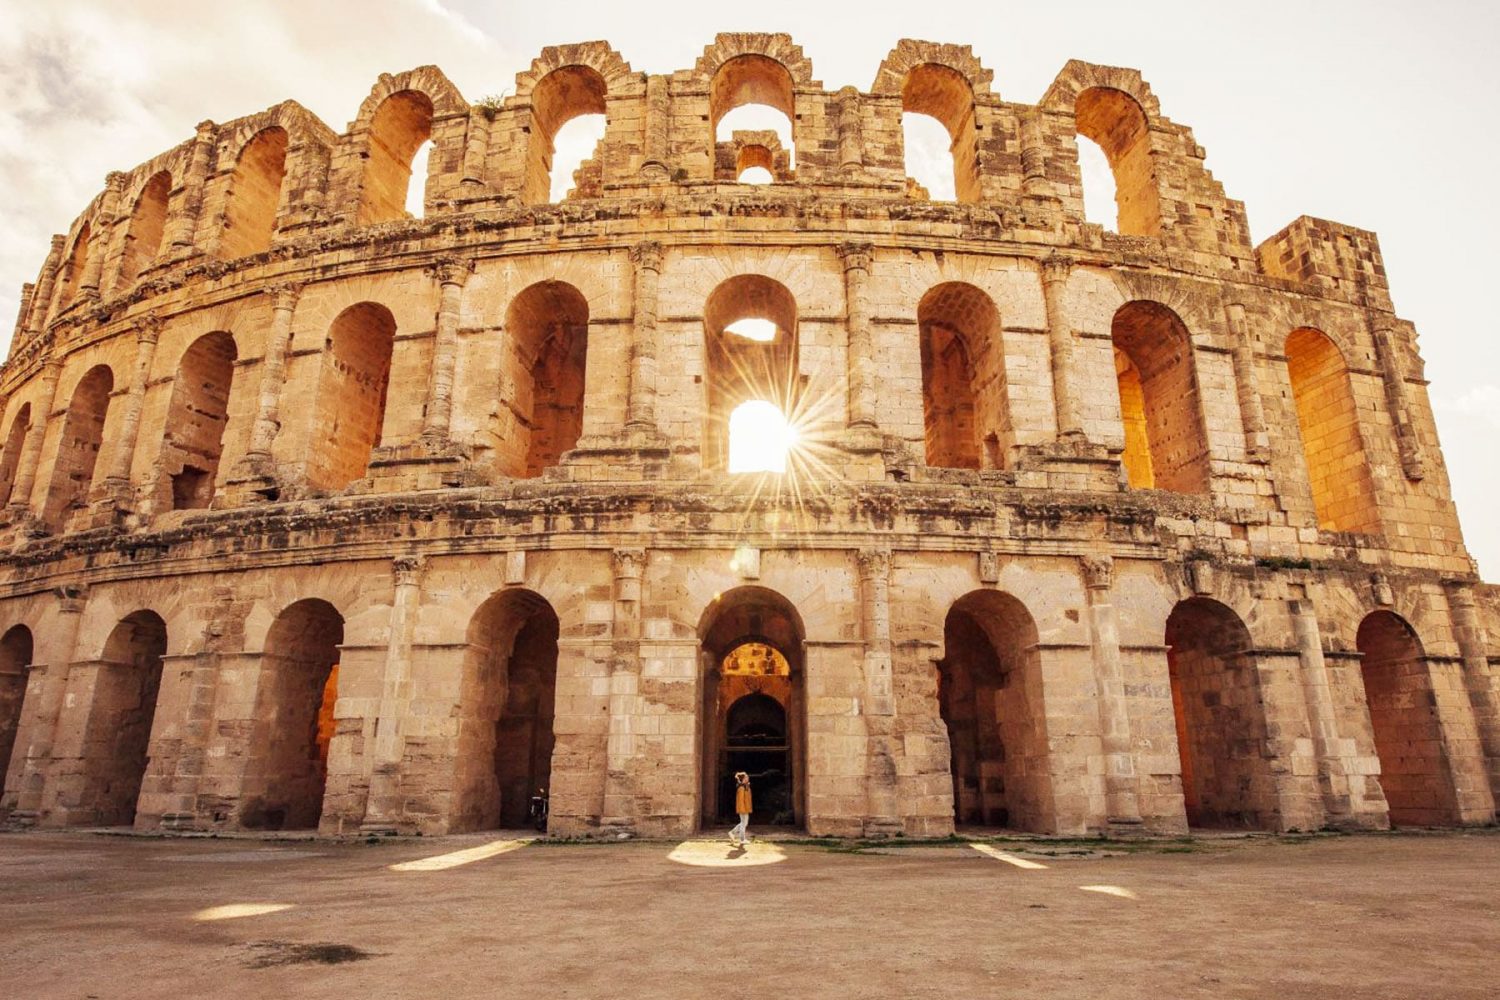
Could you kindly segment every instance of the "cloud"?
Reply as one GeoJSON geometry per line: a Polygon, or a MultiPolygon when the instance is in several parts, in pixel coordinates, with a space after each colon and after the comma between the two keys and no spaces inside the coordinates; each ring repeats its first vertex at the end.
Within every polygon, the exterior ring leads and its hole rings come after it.
{"type": "Polygon", "coordinates": [[[1441,413],[1451,413],[1482,420],[1494,428],[1500,429],[1500,386],[1489,384],[1481,384],[1472,388],[1451,400],[1437,394],[1433,399],[1433,408],[1441,413]]]}

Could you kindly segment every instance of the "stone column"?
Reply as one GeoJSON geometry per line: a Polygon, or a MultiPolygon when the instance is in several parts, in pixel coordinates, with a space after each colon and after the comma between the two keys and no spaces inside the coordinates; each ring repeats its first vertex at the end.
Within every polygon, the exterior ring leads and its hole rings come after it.
{"type": "Polygon", "coordinates": [[[253,474],[261,474],[270,461],[274,441],[280,426],[278,412],[280,396],[285,379],[286,355],[292,335],[292,319],[301,291],[300,285],[279,285],[268,289],[273,305],[272,325],[265,342],[255,421],[244,465],[253,474]]]}
{"type": "Polygon", "coordinates": [[[483,186],[483,173],[491,125],[496,109],[474,106],[471,110],[467,127],[461,184],[463,188],[472,190],[483,186]]]}
{"type": "Polygon", "coordinates": [[[44,363],[41,375],[41,389],[38,396],[39,406],[33,409],[31,426],[25,439],[7,509],[12,520],[24,516],[29,509],[39,463],[50,415],[56,405],[57,388],[62,367],[61,359],[50,357],[44,363]]]}
{"type": "Polygon", "coordinates": [[[848,346],[846,366],[848,374],[848,427],[853,436],[872,439],[864,442],[878,448],[879,430],[875,389],[875,360],[867,291],[872,261],[872,245],[863,243],[845,243],[836,248],[844,267],[848,329],[848,346]]]}
{"type": "Polygon", "coordinates": [[[1367,313],[1377,361],[1385,391],[1387,402],[1397,434],[1397,442],[1404,473],[1409,480],[1418,481],[1425,477],[1425,463],[1410,412],[1409,394],[1393,319],[1387,314],[1367,313]]]}
{"type": "Polygon", "coordinates": [[[664,76],[652,75],[647,77],[646,87],[643,161],[640,170],[642,179],[650,183],[666,183],[670,178],[670,170],[668,146],[670,108],[668,94],[668,79],[664,76]]]}
{"type": "Polygon", "coordinates": [[[874,836],[894,835],[903,829],[898,808],[895,763],[895,721],[889,591],[892,553],[887,549],[866,549],[858,552],[860,587],[861,637],[863,641],[864,709],[868,745],[866,772],[867,803],[865,833],[874,836]]]}
{"type": "Polygon", "coordinates": [[[13,754],[23,756],[11,821],[17,825],[32,826],[38,821],[51,770],[52,756],[68,681],[70,664],[87,598],[87,588],[80,586],[57,587],[58,613],[54,643],[48,663],[31,665],[32,674],[23,708],[22,730],[18,731],[13,754]]]}
{"type": "Polygon", "coordinates": [[[26,322],[29,317],[36,286],[28,281],[22,285],[18,313],[13,330],[12,343],[18,344],[24,339],[26,331],[26,322]]]}
{"type": "Polygon", "coordinates": [[[104,478],[97,488],[96,497],[120,507],[129,506],[131,489],[131,468],[135,453],[143,404],[155,350],[160,334],[161,322],[155,314],[149,313],[137,319],[135,327],[137,345],[136,354],[117,432],[117,437],[104,478]]]}
{"type": "Polygon", "coordinates": [[[1113,562],[1111,556],[1085,556],[1081,561],[1088,608],[1092,654],[1097,688],[1101,747],[1104,758],[1104,776],[1108,827],[1114,833],[1138,831],[1142,823],[1131,741],[1131,730],[1125,692],[1117,615],[1112,600],[1113,562]]]}
{"type": "Polygon", "coordinates": [[[1352,824],[1353,805],[1346,761],[1339,751],[1341,745],[1337,725],[1337,714],[1329,681],[1316,611],[1311,602],[1303,599],[1288,600],[1288,610],[1296,639],[1302,684],[1318,767],[1318,781],[1328,826],[1342,827],[1352,824]]]}
{"type": "Polygon", "coordinates": [[[159,255],[158,259],[175,260],[191,255],[194,250],[197,224],[203,200],[204,188],[209,172],[211,157],[217,136],[218,126],[210,119],[197,124],[195,138],[185,175],[182,179],[184,195],[175,214],[169,217],[163,242],[167,252],[159,255]]]}
{"type": "Polygon", "coordinates": [[[1477,610],[1472,585],[1463,581],[1447,581],[1444,585],[1455,637],[1463,663],[1463,674],[1479,735],[1492,796],[1500,805],[1500,687],[1489,663],[1487,633],[1477,610]]]}
{"type": "Polygon", "coordinates": [[[655,414],[657,383],[657,332],[660,272],[662,268],[663,250],[660,242],[642,241],[631,248],[630,258],[634,266],[634,312],[632,338],[629,355],[629,380],[626,425],[627,433],[637,437],[654,438],[660,436],[655,414]]]}
{"type": "Polygon", "coordinates": [[[1073,261],[1061,254],[1052,254],[1042,260],[1041,268],[1049,341],[1058,440],[1084,438],[1076,392],[1073,343],[1074,336],[1064,300],[1067,282],[1073,261]]]}
{"type": "Polygon", "coordinates": [[[1232,360],[1237,388],[1247,455],[1253,459],[1263,459],[1269,455],[1269,439],[1257,377],[1254,346],[1248,327],[1244,305],[1232,302],[1224,307],[1233,351],[1232,360]]]}
{"type": "Polygon", "coordinates": [[[635,791],[630,768],[635,758],[634,721],[639,709],[640,651],[642,579],[646,551],[638,548],[622,548],[613,551],[615,596],[613,613],[609,692],[609,727],[607,739],[607,768],[601,825],[624,832],[632,829],[636,820],[633,807],[635,791]]]}
{"type": "Polygon", "coordinates": [[[105,191],[91,231],[91,241],[95,245],[90,248],[80,283],[80,292],[97,297],[100,291],[102,271],[109,248],[110,234],[115,224],[119,198],[125,178],[122,172],[111,172],[106,175],[105,191]]]}
{"type": "Polygon", "coordinates": [[[451,427],[454,381],[458,349],[458,333],[461,311],[462,290],[471,272],[468,263],[455,259],[443,259],[432,269],[440,288],[439,303],[436,318],[432,363],[422,435],[427,442],[446,445],[451,439],[451,427]]]}
{"type": "Polygon", "coordinates": [[[1034,109],[1022,115],[1020,124],[1023,183],[1022,192],[1029,197],[1046,197],[1053,194],[1052,187],[1045,174],[1046,152],[1041,124],[1041,111],[1034,109]]]}
{"type": "Polygon", "coordinates": [[[416,615],[420,602],[420,586],[423,561],[420,557],[398,557],[392,560],[394,587],[382,689],[372,746],[366,756],[371,770],[368,796],[361,832],[395,833],[403,823],[402,765],[405,746],[405,719],[411,696],[412,649],[416,615]]]}
{"type": "Polygon", "coordinates": [[[51,239],[48,255],[44,263],[39,280],[31,300],[30,314],[24,324],[29,335],[39,334],[46,322],[60,273],[63,266],[62,253],[67,238],[62,235],[54,235],[51,239]]]}
{"type": "Polygon", "coordinates": [[[842,171],[857,170],[863,166],[863,146],[860,97],[856,87],[847,86],[840,89],[837,95],[839,106],[837,126],[839,166],[842,171]]]}

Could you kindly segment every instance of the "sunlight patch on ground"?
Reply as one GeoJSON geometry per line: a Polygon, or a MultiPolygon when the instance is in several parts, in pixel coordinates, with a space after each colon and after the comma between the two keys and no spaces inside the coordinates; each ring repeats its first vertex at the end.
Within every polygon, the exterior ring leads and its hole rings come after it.
{"type": "Polygon", "coordinates": [[[211,907],[198,911],[191,916],[194,921],[209,922],[263,915],[287,910],[293,908],[294,904],[274,903],[238,903],[211,907]]]}
{"type": "Polygon", "coordinates": [[[720,841],[683,841],[669,853],[668,858],[676,863],[697,867],[743,867],[773,864],[786,860],[785,852],[774,844],[754,841],[743,847],[720,841]]]}
{"type": "Polygon", "coordinates": [[[974,843],[969,845],[973,850],[990,857],[1012,865],[1018,868],[1030,870],[1043,870],[1049,868],[1045,864],[1025,859],[987,844],[974,843]]]}
{"type": "Polygon", "coordinates": [[[472,848],[396,864],[390,865],[389,869],[396,872],[435,871],[445,870],[486,859],[517,850],[530,844],[530,838],[516,840],[499,840],[472,848]]]}
{"type": "Polygon", "coordinates": [[[1135,892],[1127,888],[1113,885],[1086,885],[1078,887],[1083,891],[1092,892],[1126,899],[1135,900],[1139,898],[1135,892]]]}

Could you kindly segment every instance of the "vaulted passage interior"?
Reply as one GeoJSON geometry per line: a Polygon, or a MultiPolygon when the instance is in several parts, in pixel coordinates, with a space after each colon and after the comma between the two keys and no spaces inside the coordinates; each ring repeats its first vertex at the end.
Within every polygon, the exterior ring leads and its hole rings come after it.
{"type": "MultiPolygon", "coordinates": [[[[553,177],[553,159],[559,134],[567,124],[583,117],[595,117],[595,127],[605,117],[607,85],[603,77],[593,68],[582,65],[573,65],[560,68],[546,75],[533,89],[531,95],[531,128],[529,132],[523,198],[527,204],[544,204],[554,200],[553,193],[559,179],[553,177]]],[[[598,179],[579,177],[578,182],[585,196],[598,196],[598,179]]],[[[598,174],[599,164],[586,160],[580,169],[583,174],[598,174]]]]}
{"type": "Polygon", "coordinates": [[[9,432],[5,435],[3,452],[0,452],[0,505],[27,499],[12,496],[16,474],[19,468],[21,456],[31,429],[31,405],[27,403],[22,405],[11,421],[9,432]]]}
{"type": "Polygon", "coordinates": [[[430,98],[418,91],[404,90],[391,95],[383,101],[372,117],[369,128],[368,153],[362,178],[357,223],[365,225],[405,218],[409,187],[413,180],[413,161],[418,151],[432,136],[434,109],[430,98]]]}
{"type": "Polygon", "coordinates": [[[1299,328],[1287,336],[1285,351],[1296,413],[1315,509],[1321,529],[1378,534],[1381,528],[1376,497],[1362,441],[1357,408],[1343,355],[1329,337],[1312,328],[1299,328]]]}
{"type": "Polygon", "coordinates": [[[151,265],[159,254],[166,223],[172,178],[168,172],[162,170],[148,180],[137,200],[127,230],[125,250],[115,286],[117,293],[127,290],[141,272],[151,265]]]}
{"type": "Polygon", "coordinates": [[[344,634],[344,619],[332,605],[320,599],[305,599],[292,604],[280,613],[268,631],[262,653],[246,755],[239,823],[250,829],[316,829],[321,816],[331,740],[335,730],[333,711],[337,699],[340,650],[344,634]]]}
{"type": "Polygon", "coordinates": [[[902,92],[902,110],[909,115],[927,115],[942,124],[951,141],[950,152],[955,197],[958,202],[978,202],[982,200],[979,164],[979,132],[976,120],[973,90],[967,79],[951,68],[930,62],[913,67],[904,81],[902,92]]]}
{"type": "Polygon", "coordinates": [[[512,422],[509,428],[503,425],[497,433],[498,465],[503,475],[534,478],[558,463],[565,452],[574,448],[581,434],[587,366],[589,306],[579,289],[562,281],[546,281],[529,286],[512,301],[505,320],[511,356],[505,360],[516,395],[503,419],[512,422]]]}
{"type": "Polygon", "coordinates": [[[334,321],[330,329],[327,348],[323,352],[317,394],[317,418],[312,425],[313,440],[308,472],[309,484],[317,489],[337,490],[366,475],[372,451],[380,441],[386,405],[396,325],[389,308],[366,301],[346,308],[334,321]]]}
{"type": "Polygon", "coordinates": [[[166,422],[166,429],[160,461],[162,504],[171,509],[207,509],[212,499],[221,455],[237,348],[231,335],[220,330],[199,338],[186,350],[175,377],[166,422]]]}
{"type": "Polygon", "coordinates": [[[102,365],[89,369],[75,389],[62,425],[58,449],[42,518],[53,531],[61,528],[68,513],[87,504],[100,449],[114,381],[111,369],[102,365]]]}
{"type": "Polygon", "coordinates": [[[530,590],[512,589],[494,595],[477,610],[468,627],[457,756],[459,770],[456,830],[526,827],[531,797],[550,791],[552,756],[555,742],[554,713],[560,625],[556,612],[544,598],[530,590]]]}
{"type": "Polygon", "coordinates": [[[700,627],[704,667],[700,822],[705,828],[730,822],[734,809],[734,773],[743,770],[750,775],[753,797],[752,824],[798,826],[804,821],[806,793],[806,717],[802,623],[793,606],[778,593],[758,586],[745,586],[723,593],[705,612],[700,627]]]}
{"type": "Polygon", "coordinates": [[[272,126],[258,133],[244,146],[232,175],[219,251],[221,257],[231,259],[264,252],[269,248],[275,227],[285,169],[288,135],[284,129],[272,126]]]}
{"type": "Polygon", "coordinates": [[[132,824],[148,758],[149,743],[162,676],[162,659],[168,643],[165,622],[153,611],[141,610],[120,620],[107,640],[101,660],[97,664],[81,756],[83,781],[73,821],[80,824],[108,826],[132,824]]]}
{"type": "Polygon", "coordinates": [[[64,308],[73,302],[80,288],[84,271],[87,267],[90,250],[91,226],[85,222],[76,237],[63,265],[63,272],[57,281],[52,307],[54,311],[64,308]]]}
{"type": "MultiPolygon", "coordinates": [[[[715,151],[709,168],[713,171],[720,147],[727,143],[732,146],[737,133],[760,132],[773,125],[780,144],[789,155],[788,164],[794,164],[796,159],[796,119],[793,77],[784,65],[766,56],[751,54],[732,58],[719,67],[710,83],[710,150],[715,151]]],[[[783,179],[792,179],[789,169],[783,179]]]]}
{"type": "Polygon", "coordinates": [[[1187,818],[1191,827],[1275,829],[1279,812],[1271,769],[1261,688],[1249,631],[1237,615],[1225,605],[1207,598],[1192,598],[1179,603],[1168,618],[1165,636],[1187,818]]]}
{"type": "Polygon", "coordinates": [[[1144,111],[1131,96],[1122,91],[1105,87],[1093,87],[1081,92],[1074,103],[1078,134],[1097,144],[1108,159],[1115,182],[1115,195],[1118,213],[1117,231],[1124,235],[1156,236],[1161,232],[1160,205],[1150,144],[1150,131],[1144,111]]]}
{"type": "Polygon", "coordinates": [[[1035,621],[1017,598],[1003,592],[986,590],[971,593],[953,604],[944,624],[944,657],[939,663],[939,704],[950,742],[955,824],[1043,831],[1050,808],[1047,740],[1042,710],[1041,673],[1035,621]]]}
{"type": "Polygon", "coordinates": [[[1008,390],[999,312],[991,298],[974,286],[960,281],[936,285],[925,294],[918,305],[927,465],[954,468],[1001,468],[1014,437],[1008,403],[1008,390]]]}
{"type": "Polygon", "coordinates": [[[33,639],[29,628],[17,624],[0,636],[0,783],[3,783],[13,756],[21,719],[28,677],[27,672],[33,656],[33,639]]]}
{"type": "Polygon", "coordinates": [[[1409,623],[1390,611],[1375,611],[1362,620],[1356,639],[1361,658],[1361,672],[1381,771],[1380,783],[1387,800],[1391,824],[1420,826],[1457,824],[1460,818],[1435,706],[1432,679],[1418,638],[1409,623]]]}
{"type": "Polygon", "coordinates": [[[1112,322],[1112,334],[1125,447],[1122,458],[1131,488],[1152,488],[1187,493],[1206,493],[1209,489],[1209,457],[1191,338],[1183,322],[1172,310],[1156,302],[1137,300],[1120,307],[1112,322]]]}
{"type": "Polygon", "coordinates": [[[704,435],[704,468],[708,470],[753,471],[763,467],[751,459],[763,452],[749,437],[764,433],[775,433],[776,414],[780,415],[781,433],[796,423],[798,358],[796,302],[783,284],[762,275],[738,275],[719,284],[704,305],[706,369],[704,384],[706,423],[704,435]],[[743,417],[730,421],[733,414],[761,412],[750,420],[743,417]],[[748,409],[747,403],[765,404],[748,409]]]}

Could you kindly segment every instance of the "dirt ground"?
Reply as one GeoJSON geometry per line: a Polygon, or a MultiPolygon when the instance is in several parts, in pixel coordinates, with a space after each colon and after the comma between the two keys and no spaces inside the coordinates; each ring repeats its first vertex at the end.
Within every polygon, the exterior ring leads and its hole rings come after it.
{"type": "Polygon", "coordinates": [[[146,839],[85,833],[0,835],[0,995],[17,998],[225,997],[240,998],[680,997],[685,998],[841,997],[1286,998],[1486,998],[1500,996],[1500,835],[1489,833],[1199,840],[1101,854],[1082,843],[1008,841],[866,850],[801,842],[758,842],[742,853],[721,842],[568,845],[507,843],[494,836],[345,844],[244,839],[146,839]]]}

